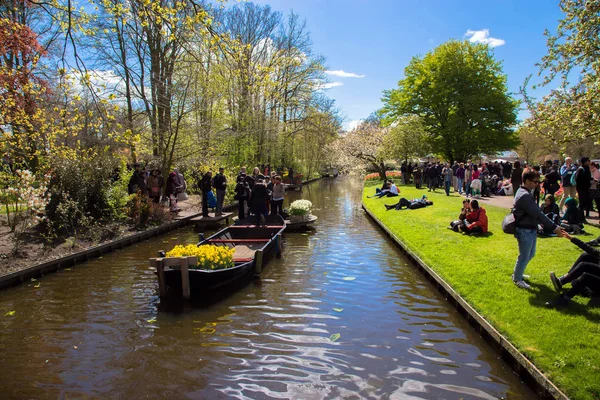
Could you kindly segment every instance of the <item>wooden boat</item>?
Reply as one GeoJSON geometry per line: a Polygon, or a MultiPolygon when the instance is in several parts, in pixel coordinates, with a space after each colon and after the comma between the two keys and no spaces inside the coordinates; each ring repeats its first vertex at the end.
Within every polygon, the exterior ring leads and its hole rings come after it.
{"type": "Polygon", "coordinates": [[[257,276],[261,273],[263,265],[274,255],[281,253],[281,236],[285,228],[285,223],[282,217],[276,215],[264,226],[257,227],[251,220],[245,219],[221,230],[209,237],[199,242],[198,245],[207,245],[224,246],[235,249],[234,258],[235,266],[227,269],[211,270],[202,270],[188,268],[196,262],[195,257],[179,258],[162,258],[150,259],[150,263],[156,267],[159,280],[159,289],[161,297],[165,296],[169,291],[181,293],[184,298],[189,298],[192,293],[200,293],[214,290],[233,283],[251,275],[253,271],[257,276]]]}
{"type": "Polygon", "coordinates": [[[289,219],[285,220],[287,230],[300,230],[306,228],[314,223],[318,218],[318,217],[311,214],[310,214],[303,220],[294,221],[289,219]]]}

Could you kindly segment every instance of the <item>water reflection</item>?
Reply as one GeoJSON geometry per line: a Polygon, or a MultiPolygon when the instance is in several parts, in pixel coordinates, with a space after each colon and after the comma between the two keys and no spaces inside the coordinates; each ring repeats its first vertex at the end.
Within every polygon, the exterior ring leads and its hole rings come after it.
{"type": "Polygon", "coordinates": [[[0,292],[0,311],[15,310],[15,316],[0,319],[0,386],[9,398],[98,397],[138,398],[142,397],[239,398],[498,398],[535,398],[461,318],[366,218],[360,207],[360,182],[348,180],[318,182],[290,195],[290,201],[303,195],[315,204],[318,223],[313,231],[285,235],[283,259],[272,259],[259,280],[240,287],[234,296],[224,296],[193,304],[159,302],[155,277],[146,260],[160,248],[168,249],[180,242],[196,242],[197,234],[187,229],[44,278],[31,284],[0,292]]]}

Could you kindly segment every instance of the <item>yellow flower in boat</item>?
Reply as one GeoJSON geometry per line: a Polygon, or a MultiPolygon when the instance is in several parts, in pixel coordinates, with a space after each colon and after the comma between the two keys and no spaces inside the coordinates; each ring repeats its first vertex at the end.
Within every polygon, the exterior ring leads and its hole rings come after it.
{"type": "Polygon", "coordinates": [[[171,251],[167,252],[166,256],[179,258],[182,257],[198,257],[198,264],[190,268],[194,269],[204,269],[209,270],[230,268],[234,266],[233,256],[235,251],[234,249],[230,249],[226,246],[206,245],[199,246],[192,244],[187,246],[179,245],[175,246],[171,251]]]}

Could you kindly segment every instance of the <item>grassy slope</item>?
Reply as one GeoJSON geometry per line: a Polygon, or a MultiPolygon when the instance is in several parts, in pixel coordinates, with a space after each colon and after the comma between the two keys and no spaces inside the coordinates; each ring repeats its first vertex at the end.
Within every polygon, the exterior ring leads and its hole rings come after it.
{"type": "MultiPolygon", "coordinates": [[[[486,207],[491,235],[486,237],[472,237],[459,234],[447,229],[450,221],[457,218],[461,207],[461,198],[453,193],[448,197],[439,190],[436,194],[410,187],[401,187],[401,196],[411,199],[425,194],[434,202],[433,206],[418,210],[386,211],[382,204],[395,204],[399,198],[369,199],[365,197],[374,193],[379,183],[366,186],[363,195],[363,203],[407,245],[441,276],[570,397],[576,399],[600,399],[600,309],[587,306],[588,299],[584,298],[562,310],[545,309],[544,302],[557,296],[547,274],[553,270],[560,274],[565,273],[581,251],[576,246],[563,238],[540,238],[537,242],[537,254],[525,270],[530,276],[531,291],[519,289],[512,283],[511,276],[518,252],[516,238],[501,231],[501,222],[508,210],[492,206],[486,207]]],[[[591,235],[580,237],[585,241],[600,235],[600,229],[588,227],[587,232],[591,235]]]]}

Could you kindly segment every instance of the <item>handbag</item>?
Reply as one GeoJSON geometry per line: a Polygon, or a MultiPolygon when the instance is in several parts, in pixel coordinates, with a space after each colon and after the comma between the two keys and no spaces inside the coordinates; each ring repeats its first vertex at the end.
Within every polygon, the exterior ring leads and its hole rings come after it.
{"type": "Polygon", "coordinates": [[[509,234],[516,234],[517,230],[517,226],[519,218],[516,218],[514,214],[514,208],[510,213],[505,216],[502,222],[502,229],[504,233],[509,234]]]}
{"type": "Polygon", "coordinates": [[[181,192],[177,194],[177,200],[178,202],[187,201],[189,197],[188,196],[185,192],[181,192]]]}

